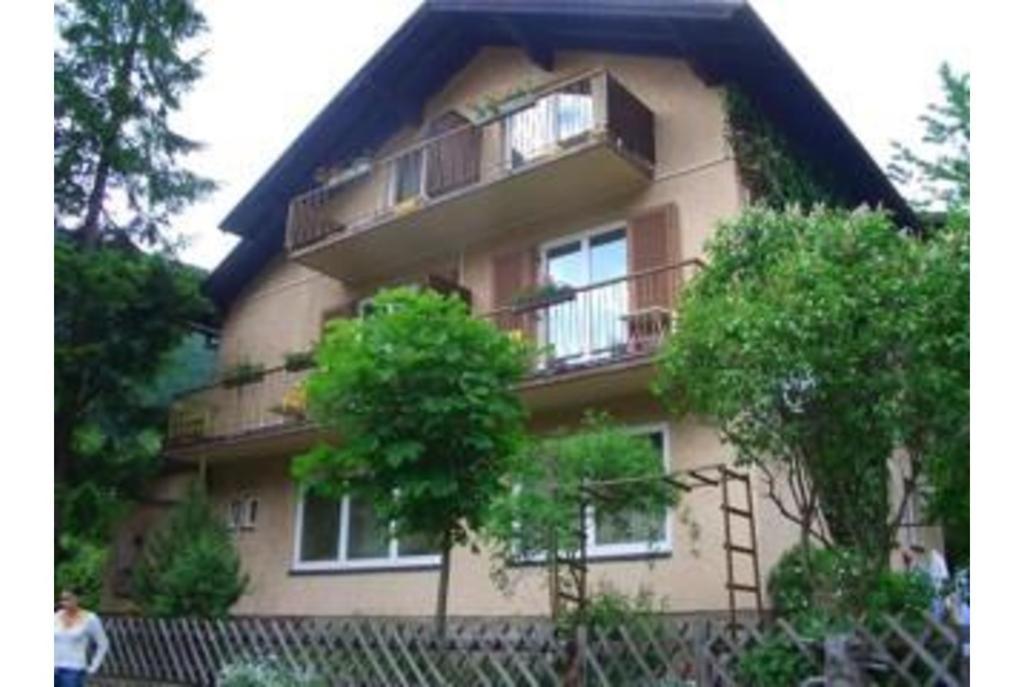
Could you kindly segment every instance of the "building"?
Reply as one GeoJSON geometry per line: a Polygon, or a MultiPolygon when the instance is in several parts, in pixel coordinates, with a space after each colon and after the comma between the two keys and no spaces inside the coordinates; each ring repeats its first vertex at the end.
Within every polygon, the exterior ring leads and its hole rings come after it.
{"type": "MultiPolygon", "coordinates": [[[[519,387],[536,433],[573,425],[587,408],[604,409],[656,442],[674,471],[731,462],[732,456],[712,426],[698,418],[671,419],[650,395],[654,353],[671,326],[676,293],[699,271],[703,245],[719,221],[738,213],[751,198],[728,141],[725,95],[729,88],[742,92],[806,159],[832,171],[838,191],[852,203],[882,204],[908,222],[911,212],[873,161],[749,6],[737,0],[550,0],[427,0],[290,146],[222,222],[242,240],[205,283],[222,314],[219,382],[181,398],[172,419],[168,453],[188,476],[200,473],[234,528],[252,589],[237,606],[238,613],[428,615],[433,608],[439,558],[418,543],[380,538],[367,503],[306,501],[289,478],[289,460],[321,437],[290,399],[305,374],[300,356],[315,344],[327,318],[359,316],[382,286],[415,283],[464,295],[475,313],[506,329],[528,330],[555,351],[519,387]],[[531,289],[549,282],[571,286],[566,300],[530,301],[531,289]]],[[[645,586],[672,611],[726,608],[730,573],[740,607],[755,600],[743,587],[759,581],[746,549],[755,543],[763,572],[796,537],[755,485],[750,508],[759,536],[751,543],[749,520],[732,519],[732,549],[725,548],[721,487],[688,493],[682,511],[666,514],[661,540],[650,546],[592,520],[592,575],[630,593],[645,586]]],[[[491,582],[489,557],[459,548],[452,558],[452,615],[544,614],[548,605],[542,570],[525,566],[513,596],[504,594],[491,582]]],[[[121,538],[119,565],[126,568],[145,528],[173,495],[177,477],[169,477],[121,538]]],[[[728,487],[731,509],[748,511],[742,483],[728,487]]]]}

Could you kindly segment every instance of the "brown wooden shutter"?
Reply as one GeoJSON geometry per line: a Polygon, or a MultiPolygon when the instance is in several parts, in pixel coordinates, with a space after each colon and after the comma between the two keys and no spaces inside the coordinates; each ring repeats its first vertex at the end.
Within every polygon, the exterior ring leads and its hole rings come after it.
{"type": "Polygon", "coordinates": [[[479,177],[480,149],[480,132],[477,127],[467,126],[470,121],[457,112],[452,111],[440,116],[429,124],[426,133],[427,138],[442,137],[427,145],[427,168],[426,191],[429,196],[438,196],[476,182],[479,177]],[[446,135],[450,131],[455,132],[446,135]]]}
{"type": "Polygon", "coordinates": [[[678,269],[661,269],[677,263],[681,260],[680,238],[678,223],[678,209],[674,202],[641,211],[630,219],[627,238],[629,261],[629,270],[633,274],[655,270],[660,271],[630,280],[630,304],[633,311],[660,307],[670,309],[674,306],[676,292],[681,282],[678,269]]]}
{"type": "MultiPolygon", "coordinates": [[[[536,251],[532,249],[517,251],[496,256],[492,262],[492,303],[495,310],[509,308],[518,296],[537,282],[537,266],[536,251]]],[[[517,313],[511,310],[504,310],[495,318],[495,324],[501,329],[508,331],[517,330],[530,339],[534,338],[536,327],[536,315],[532,312],[517,313]]]]}

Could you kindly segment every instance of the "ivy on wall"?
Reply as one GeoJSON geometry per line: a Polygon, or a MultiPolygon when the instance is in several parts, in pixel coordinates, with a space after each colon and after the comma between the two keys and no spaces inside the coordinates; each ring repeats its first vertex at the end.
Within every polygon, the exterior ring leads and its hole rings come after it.
{"type": "Polygon", "coordinates": [[[798,204],[806,208],[818,203],[829,205],[847,205],[836,191],[834,175],[813,165],[794,148],[748,97],[733,86],[725,90],[726,134],[735,156],[741,180],[751,193],[753,200],[781,210],[789,205],[798,204]]]}

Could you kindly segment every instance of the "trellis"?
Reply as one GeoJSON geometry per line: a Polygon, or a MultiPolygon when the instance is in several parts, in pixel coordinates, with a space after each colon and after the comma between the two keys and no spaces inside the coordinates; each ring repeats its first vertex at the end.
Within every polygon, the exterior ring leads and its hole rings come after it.
{"type": "MultiPolygon", "coordinates": [[[[220,620],[182,618],[166,619],[113,616],[104,618],[111,644],[101,679],[213,687],[221,667],[234,662],[273,659],[296,670],[311,669],[331,684],[346,687],[555,687],[567,684],[570,644],[558,638],[550,621],[525,619],[452,620],[446,637],[439,639],[429,619],[316,618],[312,617],[236,617],[220,620]]],[[[639,620],[620,627],[592,629],[585,643],[577,648],[586,665],[585,678],[574,683],[591,687],[617,687],[621,685],[738,687],[737,662],[744,652],[761,644],[770,633],[801,651],[822,674],[826,668],[822,651],[801,638],[786,622],[741,613],[735,622],[720,615],[664,616],[639,620]]],[[[944,685],[951,687],[966,685],[956,630],[927,616],[907,618],[885,617],[881,629],[855,624],[851,639],[870,653],[860,659],[875,664],[878,683],[889,685],[944,685]]]]}

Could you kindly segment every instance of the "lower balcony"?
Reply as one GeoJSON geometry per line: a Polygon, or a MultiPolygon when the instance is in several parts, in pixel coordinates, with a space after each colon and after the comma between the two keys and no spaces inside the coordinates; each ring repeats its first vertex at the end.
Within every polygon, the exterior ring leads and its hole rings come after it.
{"type": "MultiPolygon", "coordinates": [[[[685,282],[702,264],[695,259],[578,287],[552,286],[539,288],[513,305],[480,315],[511,335],[534,342],[541,352],[534,366],[518,386],[525,403],[533,411],[590,404],[645,391],[653,378],[653,358],[673,328],[677,296],[685,282]]],[[[246,445],[281,448],[306,441],[318,430],[306,417],[302,383],[310,370],[294,371],[280,368],[231,376],[214,385],[180,397],[172,410],[167,440],[172,454],[208,453],[211,446],[219,446],[237,456],[244,452],[246,445]]]]}

